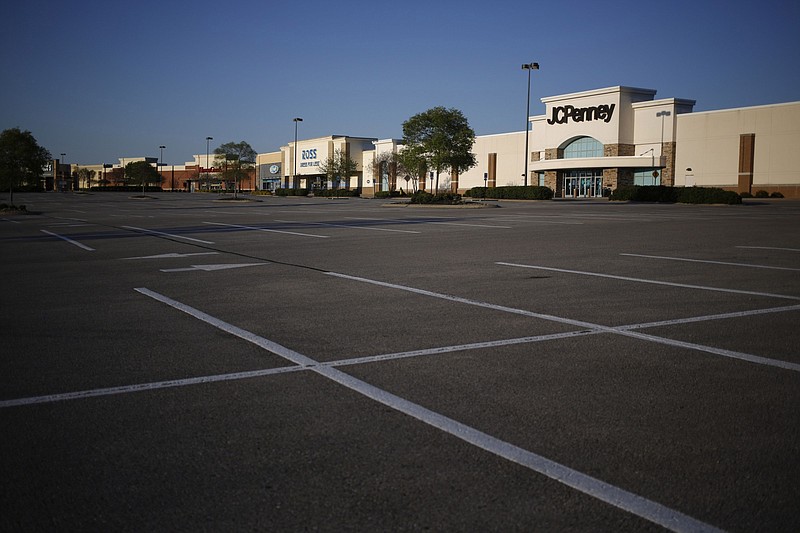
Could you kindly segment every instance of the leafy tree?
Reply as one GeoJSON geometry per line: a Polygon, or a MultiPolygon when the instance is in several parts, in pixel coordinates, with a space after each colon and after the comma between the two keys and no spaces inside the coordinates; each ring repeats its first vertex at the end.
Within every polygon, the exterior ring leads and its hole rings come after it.
{"type": "Polygon", "coordinates": [[[394,156],[398,166],[397,170],[398,176],[408,177],[412,184],[412,191],[417,193],[420,179],[427,173],[427,161],[423,154],[418,147],[412,147],[406,146],[394,156]]]}
{"type": "Polygon", "coordinates": [[[148,161],[136,161],[125,164],[125,175],[128,182],[137,185],[141,184],[142,188],[142,194],[144,197],[146,184],[151,183],[161,184],[163,178],[157,170],[148,161]]]}
{"type": "Polygon", "coordinates": [[[334,189],[340,188],[341,181],[345,179],[345,183],[349,184],[349,177],[357,171],[357,162],[350,158],[347,152],[340,149],[336,149],[333,154],[330,154],[327,159],[321,162],[319,167],[321,172],[326,175],[327,179],[332,183],[334,189]]]}
{"type": "Polygon", "coordinates": [[[214,150],[215,158],[215,166],[222,169],[222,175],[224,182],[232,181],[234,184],[234,196],[237,197],[237,191],[240,182],[249,176],[249,171],[254,168],[257,154],[253,148],[244,140],[238,143],[232,142],[224,143],[214,150]]]}
{"type": "Polygon", "coordinates": [[[10,202],[13,206],[13,189],[24,183],[29,183],[40,179],[43,168],[52,157],[49,151],[39,146],[36,140],[29,131],[23,131],[18,128],[11,128],[0,133],[0,186],[9,190],[10,202]]]}
{"type": "Polygon", "coordinates": [[[436,180],[435,191],[438,191],[439,179],[440,172],[445,171],[460,173],[465,171],[477,164],[475,156],[471,151],[473,145],[475,141],[475,135],[466,118],[460,110],[453,108],[449,109],[439,106],[413,116],[403,123],[403,143],[415,153],[424,158],[428,167],[436,170],[436,180]]]}
{"type": "Polygon", "coordinates": [[[91,188],[91,184],[95,177],[96,171],[92,169],[84,168],[79,168],[77,172],[78,177],[79,181],[85,181],[87,190],[91,188]]]}

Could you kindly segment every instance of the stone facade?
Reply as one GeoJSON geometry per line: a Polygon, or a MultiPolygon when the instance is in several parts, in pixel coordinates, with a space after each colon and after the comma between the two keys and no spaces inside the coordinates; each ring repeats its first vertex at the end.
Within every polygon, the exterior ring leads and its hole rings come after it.
{"type": "Polygon", "coordinates": [[[635,155],[635,145],[629,144],[608,144],[604,146],[604,157],[629,156],[635,155]]]}

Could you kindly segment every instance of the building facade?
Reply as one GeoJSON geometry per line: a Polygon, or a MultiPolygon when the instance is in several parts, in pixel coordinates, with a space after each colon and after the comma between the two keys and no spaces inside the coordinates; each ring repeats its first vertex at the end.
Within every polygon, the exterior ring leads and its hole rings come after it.
{"type": "MultiPolygon", "coordinates": [[[[546,114],[529,117],[530,130],[477,136],[473,148],[477,165],[460,175],[440,174],[439,188],[461,193],[476,186],[539,185],[551,188],[557,197],[601,197],[624,185],[713,186],[750,194],[757,191],[778,192],[787,197],[800,197],[800,131],[800,102],[701,112],[694,112],[695,100],[675,98],[656,99],[654,89],[616,86],[542,98],[546,114]]],[[[370,197],[383,190],[431,190],[434,185],[432,173],[412,180],[390,163],[388,155],[403,150],[400,140],[332,135],[289,142],[277,151],[257,155],[256,167],[239,185],[240,190],[274,190],[280,188],[336,187],[360,190],[362,196],[370,197]],[[339,154],[356,162],[348,176],[336,176],[334,183],[324,170],[328,159],[339,154]]],[[[97,168],[97,179],[106,184],[120,182],[123,165],[134,160],[147,160],[158,167],[164,179],[162,188],[175,191],[228,190],[233,186],[218,180],[221,169],[214,167],[213,155],[199,154],[183,165],[158,165],[154,158],[123,158],[115,165],[83,165],[97,168]]]]}

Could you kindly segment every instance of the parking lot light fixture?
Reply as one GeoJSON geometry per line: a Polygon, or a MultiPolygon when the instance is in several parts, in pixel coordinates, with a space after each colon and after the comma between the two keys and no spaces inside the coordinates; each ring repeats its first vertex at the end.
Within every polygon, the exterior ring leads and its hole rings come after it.
{"type": "Polygon", "coordinates": [[[528,71],[527,95],[526,102],[525,129],[524,172],[524,178],[523,182],[524,186],[528,186],[528,163],[529,157],[528,150],[529,146],[530,116],[530,98],[531,76],[531,70],[539,70],[539,64],[535,62],[522,65],[522,69],[528,71]]]}
{"type": "Polygon", "coordinates": [[[293,175],[293,181],[292,188],[296,188],[297,184],[297,176],[296,172],[297,160],[297,153],[298,131],[298,122],[302,122],[304,120],[299,117],[295,117],[293,120],[295,124],[295,133],[294,152],[293,175]]]}

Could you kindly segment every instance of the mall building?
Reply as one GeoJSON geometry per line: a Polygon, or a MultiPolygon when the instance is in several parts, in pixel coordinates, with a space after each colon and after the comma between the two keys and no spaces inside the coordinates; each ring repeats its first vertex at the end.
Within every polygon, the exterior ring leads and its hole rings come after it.
{"type": "MultiPolygon", "coordinates": [[[[551,188],[557,197],[602,197],[621,185],[709,186],[752,193],[762,190],[800,198],[800,102],[699,112],[694,112],[695,100],[676,98],[656,99],[656,90],[621,86],[616,86],[542,98],[546,114],[529,117],[530,128],[526,144],[525,131],[477,136],[473,149],[478,164],[460,175],[439,175],[439,188],[462,193],[475,186],[540,185],[551,188]]],[[[359,188],[363,197],[372,197],[377,191],[433,189],[433,172],[415,182],[385,162],[388,154],[404,149],[400,140],[332,135],[289,142],[278,151],[258,154],[255,168],[238,187],[243,190],[328,187],[359,188]],[[356,170],[338,184],[330,183],[322,170],[329,156],[340,153],[356,162],[356,170]]],[[[214,168],[213,155],[199,154],[183,165],[160,165],[164,190],[194,191],[206,188],[226,190],[233,186],[216,180],[220,169],[214,168]]],[[[126,162],[150,158],[126,158],[114,165],[83,165],[95,169],[109,182],[108,175],[118,179],[126,162]]]]}

